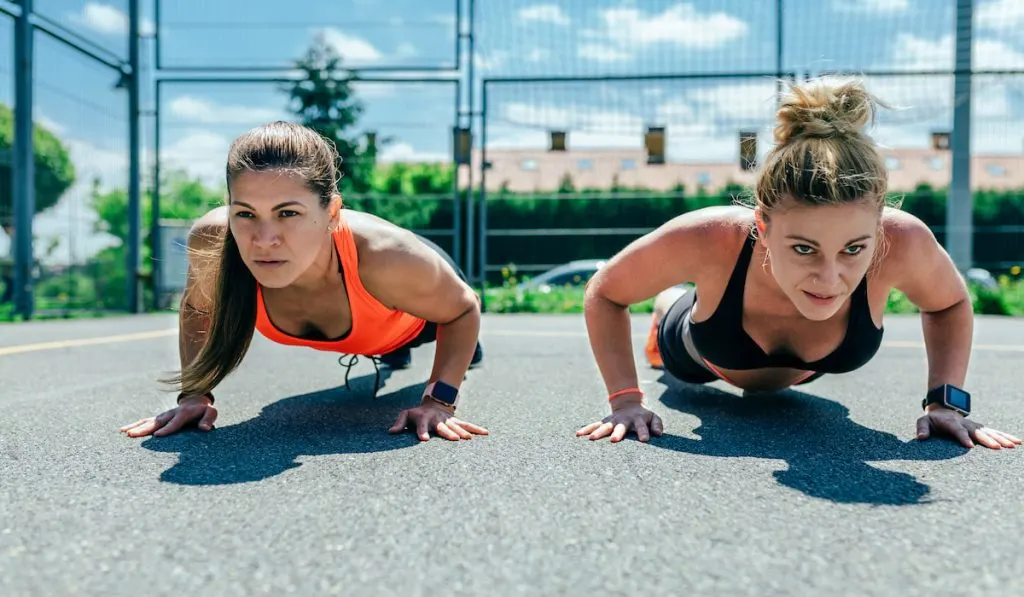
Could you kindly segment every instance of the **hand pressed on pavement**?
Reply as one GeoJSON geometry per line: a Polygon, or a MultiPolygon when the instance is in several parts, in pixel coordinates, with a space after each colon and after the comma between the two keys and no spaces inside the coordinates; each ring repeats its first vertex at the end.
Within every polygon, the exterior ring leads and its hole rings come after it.
{"type": "Polygon", "coordinates": [[[933,431],[954,438],[967,448],[973,448],[976,443],[991,449],[1014,448],[1022,443],[1022,440],[1012,435],[987,427],[983,424],[971,420],[948,408],[939,407],[931,409],[917,420],[917,436],[919,440],[929,439],[933,431]]]}
{"type": "Polygon", "coordinates": [[[487,430],[472,423],[454,417],[454,411],[431,401],[426,401],[418,407],[401,411],[394,425],[389,429],[389,433],[399,433],[406,429],[412,429],[420,440],[425,441],[429,440],[429,432],[433,431],[439,436],[453,441],[466,440],[472,439],[473,434],[482,435],[489,435],[487,430]]]}
{"type": "Polygon", "coordinates": [[[208,431],[212,429],[217,416],[217,411],[209,397],[201,395],[183,397],[176,408],[164,412],[154,417],[149,417],[121,427],[120,431],[131,437],[140,437],[152,434],[155,437],[165,436],[176,432],[193,423],[202,431],[208,431]]]}
{"type": "Polygon", "coordinates": [[[610,435],[610,441],[614,443],[621,441],[628,431],[634,431],[641,442],[647,442],[652,434],[657,437],[663,435],[663,422],[659,416],[643,406],[642,396],[636,397],[632,395],[612,399],[612,413],[601,421],[592,423],[576,431],[576,437],[587,435],[592,440],[597,440],[610,435]]]}

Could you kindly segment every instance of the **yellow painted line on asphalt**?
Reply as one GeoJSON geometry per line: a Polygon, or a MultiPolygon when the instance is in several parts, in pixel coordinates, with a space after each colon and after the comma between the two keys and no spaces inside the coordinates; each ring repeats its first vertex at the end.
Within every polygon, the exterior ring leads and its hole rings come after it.
{"type": "MultiPolygon", "coordinates": [[[[972,350],[998,351],[1009,352],[1024,352],[1024,345],[1004,344],[972,344],[972,350]]],[[[896,348],[910,348],[925,349],[924,343],[913,341],[897,341],[883,341],[882,346],[896,348]]]]}
{"type": "MultiPolygon", "coordinates": [[[[100,337],[56,341],[0,347],[0,356],[5,356],[31,352],[83,346],[144,340],[176,335],[178,331],[177,327],[160,330],[100,337]]],[[[586,332],[525,330],[484,330],[484,334],[498,336],[545,337],[586,337],[586,332]]],[[[972,350],[1007,352],[1024,352],[1024,345],[1006,344],[974,344],[972,350]]],[[[883,347],[898,348],[924,349],[925,345],[921,342],[911,341],[890,340],[881,342],[883,347]]],[[[646,338],[646,334],[633,334],[633,338],[646,338]]]]}
{"type": "Polygon", "coordinates": [[[114,343],[136,341],[170,336],[178,334],[178,327],[160,330],[108,336],[27,344],[5,347],[0,347],[0,356],[4,356],[32,352],[92,345],[114,343]]]}

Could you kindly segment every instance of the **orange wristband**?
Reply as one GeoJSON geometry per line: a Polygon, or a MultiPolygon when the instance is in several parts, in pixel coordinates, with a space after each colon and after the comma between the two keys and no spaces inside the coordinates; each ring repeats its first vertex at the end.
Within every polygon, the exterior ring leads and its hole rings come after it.
{"type": "Polygon", "coordinates": [[[639,393],[643,398],[643,392],[637,387],[633,387],[631,388],[627,388],[610,394],[608,398],[609,402],[615,398],[620,396],[631,393],[639,393]]]}

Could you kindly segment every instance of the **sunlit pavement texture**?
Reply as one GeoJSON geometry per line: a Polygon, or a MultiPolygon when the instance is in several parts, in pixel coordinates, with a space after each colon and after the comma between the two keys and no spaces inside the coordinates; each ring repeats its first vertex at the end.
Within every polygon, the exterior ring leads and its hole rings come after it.
{"type": "MultiPolygon", "coordinates": [[[[666,435],[643,445],[632,436],[617,445],[574,437],[576,429],[607,414],[603,387],[591,356],[581,316],[486,316],[484,323],[485,364],[468,374],[461,417],[489,428],[492,435],[458,443],[386,433],[399,411],[418,402],[434,348],[416,349],[412,368],[390,374],[373,400],[373,365],[365,359],[354,367],[347,390],[336,356],[256,340],[244,366],[217,390],[218,426],[210,433],[191,431],[164,438],[132,439],[118,433],[119,426],[171,407],[175,395],[161,391],[154,380],[177,365],[175,318],[160,316],[0,326],[0,595],[285,595],[827,595],[1019,594],[1023,593],[1024,449],[967,451],[944,439],[919,442],[913,438],[927,371],[919,321],[912,317],[887,319],[886,344],[872,363],[854,374],[828,377],[776,397],[743,397],[719,384],[697,389],[666,380],[657,370],[639,369],[652,406],[664,418],[666,435]]],[[[973,419],[1024,436],[1024,319],[980,318],[968,385],[975,399],[973,419]]],[[[634,319],[634,351],[640,363],[649,318],[634,319]]]]}

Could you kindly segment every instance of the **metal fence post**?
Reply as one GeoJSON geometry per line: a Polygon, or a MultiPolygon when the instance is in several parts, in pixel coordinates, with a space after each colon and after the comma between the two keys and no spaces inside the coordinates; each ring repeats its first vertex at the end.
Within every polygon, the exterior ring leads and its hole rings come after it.
{"type": "Polygon", "coordinates": [[[30,319],[34,309],[33,272],[34,266],[33,243],[33,222],[35,207],[33,120],[34,96],[33,92],[34,54],[34,28],[32,24],[33,0],[22,0],[20,13],[15,22],[15,107],[13,167],[12,173],[14,224],[14,270],[13,275],[15,310],[24,319],[30,319]]]}
{"type": "Polygon", "coordinates": [[[972,0],[957,0],[955,66],[953,99],[954,103],[953,127],[950,139],[952,177],[946,210],[946,247],[957,268],[963,273],[973,265],[973,204],[971,186],[971,169],[972,41],[972,0]]]}
{"type": "Polygon", "coordinates": [[[129,0],[129,20],[128,47],[130,71],[128,82],[128,98],[129,128],[128,217],[129,227],[126,270],[127,290],[127,307],[129,312],[138,313],[141,309],[142,290],[141,285],[141,204],[140,157],[140,100],[141,82],[139,44],[139,29],[140,13],[138,0],[129,0]]]}

